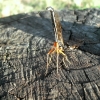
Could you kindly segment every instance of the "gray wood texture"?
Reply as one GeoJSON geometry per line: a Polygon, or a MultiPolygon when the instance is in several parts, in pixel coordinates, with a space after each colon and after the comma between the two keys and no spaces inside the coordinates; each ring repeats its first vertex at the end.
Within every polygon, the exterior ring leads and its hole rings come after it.
{"type": "Polygon", "coordinates": [[[59,61],[59,75],[57,75],[56,70],[56,58],[55,54],[51,56],[53,56],[50,63],[48,73],[49,74],[45,75],[46,67],[46,57],[47,53],[50,49],[53,44],[54,40],[54,35],[52,23],[50,13],[49,11],[45,11],[36,12],[25,14],[20,14],[11,16],[4,18],[0,18],[0,100],[100,100],[100,9],[93,9],[75,10],[63,9],[65,10],[58,11],[62,27],[65,46],[65,52],[69,59],[71,63],[70,65],[66,60],[63,63],[62,56],[60,56],[59,61]],[[82,40],[85,42],[81,45],[80,45],[78,49],[72,50],[67,50],[66,46],[71,40],[78,44],[82,40]]]}

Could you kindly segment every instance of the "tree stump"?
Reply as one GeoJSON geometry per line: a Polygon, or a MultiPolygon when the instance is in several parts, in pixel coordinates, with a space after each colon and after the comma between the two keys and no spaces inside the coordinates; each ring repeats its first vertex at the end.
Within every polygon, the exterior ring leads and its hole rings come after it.
{"type": "Polygon", "coordinates": [[[59,58],[59,75],[57,75],[56,70],[56,58],[55,54],[51,56],[53,56],[50,63],[47,75],[45,75],[46,67],[46,58],[47,54],[51,47],[54,41],[54,33],[51,18],[50,12],[48,11],[35,12],[26,14],[21,14],[15,15],[0,19],[0,100],[100,100],[100,9],[93,9],[75,10],[63,9],[65,10],[58,11],[62,27],[65,46],[69,41],[73,40],[77,44],[80,42],[75,40],[85,41],[80,45],[78,49],[72,50],[65,49],[66,54],[71,63],[70,65],[67,61],[63,62],[61,55],[59,58]]]}

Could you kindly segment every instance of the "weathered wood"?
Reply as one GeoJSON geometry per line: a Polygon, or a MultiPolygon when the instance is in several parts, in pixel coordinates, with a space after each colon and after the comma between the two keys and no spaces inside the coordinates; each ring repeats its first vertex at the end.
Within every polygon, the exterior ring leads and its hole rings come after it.
{"type": "Polygon", "coordinates": [[[51,19],[50,13],[48,11],[44,11],[27,14],[21,14],[0,19],[0,100],[56,100],[100,100],[100,9],[73,10],[64,9],[66,10],[59,11],[59,15],[61,19],[61,22],[63,31],[63,35],[65,44],[69,41],[73,39],[74,40],[84,40],[84,44],[80,45],[79,49],[74,50],[70,50],[66,49],[65,52],[68,56],[68,57],[71,62],[69,65],[67,61],[63,62],[61,56],[61,62],[59,62],[59,75],[56,74],[56,65],[55,56],[52,60],[49,67],[48,73],[45,77],[46,65],[46,55],[52,45],[54,41],[54,34],[51,19]],[[70,36],[70,40],[68,40],[69,38],[70,36]]]}

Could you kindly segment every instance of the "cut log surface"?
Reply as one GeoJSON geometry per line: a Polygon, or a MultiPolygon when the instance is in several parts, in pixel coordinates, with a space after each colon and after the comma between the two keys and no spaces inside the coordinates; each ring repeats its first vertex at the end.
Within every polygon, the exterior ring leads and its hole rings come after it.
{"type": "Polygon", "coordinates": [[[100,9],[73,10],[63,9],[65,10],[58,11],[62,27],[65,46],[65,52],[68,58],[71,63],[67,62],[66,60],[62,60],[62,56],[59,57],[59,74],[57,74],[56,61],[56,54],[53,54],[49,65],[48,72],[45,76],[47,59],[47,54],[53,44],[54,40],[54,33],[51,18],[50,11],[45,11],[35,12],[27,14],[20,14],[11,16],[4,18],[0,18],[0,100],[100,100],[100,9]],[[78,44],[76,40],[85,41],[79,47],[79,48],[74,50],[70,50],[66,48],[66,44],[72,40],[78,44]]]}

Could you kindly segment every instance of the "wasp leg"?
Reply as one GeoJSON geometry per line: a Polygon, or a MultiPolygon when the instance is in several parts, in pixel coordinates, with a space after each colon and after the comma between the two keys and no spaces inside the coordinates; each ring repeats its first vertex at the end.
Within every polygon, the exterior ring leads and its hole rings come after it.
{"type": "Polygon", "coordinates": [[[59,53],[63,55],[64,57],[68,62],[68,63],[72,64],[71,63],[68,58],[66,54],[60,49],[59,48],[59,53]]]}
{"type": "Polygon", "coordinates": [[[58,69],[59,57],[59,49],[57,49],[57,64],[56,62],[57,70],[57,75],[58,73],[58,69]]]}
{"type": "Polygon", "coordinates": [[[50,61],[51,61],[51,57],[48,55],[50,55],[55,52],[55,47],[53,46],[51,50],[47,53],[47,64],[46,75],[48,71],[48,67],[50,62],[49,61],[49,57],[50,57],[50,61]]]}

